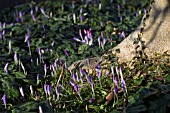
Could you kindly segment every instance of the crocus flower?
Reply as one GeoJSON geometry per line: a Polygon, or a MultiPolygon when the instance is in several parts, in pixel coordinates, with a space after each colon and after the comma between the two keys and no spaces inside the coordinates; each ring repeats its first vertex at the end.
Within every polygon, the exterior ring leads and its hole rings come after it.
{"type": "Polygon", "coordinates": [[[96,99],[94,98],[90,98],[88,102],[91,103],[96,99]]]}
{"type": "Polygon", "coordinates": [[[22,12],[19,12],[19,16],[21,20],[22,23],[23,21],[23,16],[22,12]]]}
{"type": "Polygon", "coordinates": [[[36,18],[34,14],[32,15],[31,15],[34,22],[36,22],[36,18]]]}
{"type": "Polygon", "coordinates": [[[49,18],[49,16],[45,14],[45,12],[43,8],[40,8],[41,13],[47,18],[49,18]]]}
{"type": "Polygon", "coordinates": [[[52,48],[53,47],[55,42],[53,41],[51,44],[52,48]]]}
{"type": "Polygon", "coordinates": [[[102,4],[100,2],[99,6],[99,10],[101,10],[102,4]]]}
{"type": "Polygon", "coordinates": [[[91,86],[93,94],[93,96],[95,96],[94,87],[94,82],[91,82],[91,86]]]}
{"type": "Polygon", "coordinates": [[[74,86],[74,84],[71,80],[69,83],[73,86],[74,86]]]}
{"type": "Polygon", "coordinates": [[[51,85],[47,85],[46,89],[47,87],[46,91],[47,89],[47,92],[48,96],[50,96],[52,88],[52,86],[51,85]]]}
{"type": "Polygon", "coordinates": [[[79,96],[82,101],[82,98],[79,91],[78,86],[78,85],[74,83],[71,81],[70,82],[70,83],[74,88],[75,91],[79,96]]]}
{"type": "Polygon", "coordinates": [[[122,23],[123,18],[124,17],[120,16],[120,20],[122,23]]]}
{"type": "Polygon", "coordinates": [[[38,10],[38,6],[36,4],[35,9],[36,13],[38,10]]]}
{"type": "Polygon", "coordinates": [[[77,84],[74,84],[74,89],[77,93],[79,91],[78,86],[77,84]]]}
{"type": "Polygon", "coordinates": [[[77,73],[73,73],[72,75],[72,79],[76,82],[77,81],[79,81],[77,73]]]}
{"type": "Polygon", "coordinates": [[[23,69],[25,75],[26,73],[25,68],[22,62],[20,64],[22,69],[23,69]]]}
{"type": "Polygon", "coordinates": [[[100,35],[98,38],[98,42],[99,48],[101,46],[100,35]]]}
{"type": "Polygon", "coordinates": [[[9,55],[11,52],[12,47],[11,44],[11,39],[9,42],[9,55]]]}
{"type": "Polygon", "coordinates": [[[64,50],[64,54],[68,57],[69,57],[69,55],[67,51],[68,50],[64,50]]]}
{"type": "Polygon", "coordinates": [[[3,103],[5,106],[5,110],[6,108],[6,102],[7,104],[6,98],[6,94],[4,94],[2,98],[3,103]]]}
{"type": "Polygon", "coordinates": [[[57,99],[59,99],[60,92],[59,91],[59,87],[57,85],[56,88],[57,99]]]}
{"type": "Polygon", "coordinates": [[[70,14],[67,15],[68,20],[70,20],[70,14]]]}
{"type": "Polygon", "coordinates": [[[79,35],[83,41],[83,39],[82,32],[80,28],[79,30],[79,35]]]}
{"type": "Polygon", "coordinates": [[[104,41],[100,42],[102,48],[104,51],[104,47],[105,45],[107,40],[104,36],[103,32],[101,32],[101,36],[103,40],[104,41]]]}
{"type": "Polygon", "coordinates": [[[37,84],[39,84],[39,74],[37,74],[37,84]]]}
{"type": "Polygon", "coordinates": [[[18,63],[17,52],[15,50],[14,55],[14,61],[17,66],[18,63]]]}
{"type": "Polygon", "coordinates": [[[81,14],[79,17],[80,18],[80,22],[83,22],[83,18],[81,14]]]}
{"type": "Polygon", "coordinates": [[[112,46],[113,39],[111,36],[110,41],[110,42],[112,46]]]}
{"type": "Polygon", "coordinates": [[[45,82],[44,87],[44,91],[47,97],[47,84],[45,82]]]}
{"type": "Polygon", "coordinates": [[[8,73],[8,64],[10,63],[7,62],[4,68],[4,71],[7,75],[8,73]]]}
{"type": "Polygon", "coordinates": [[[39,113],[43,113],[42,107],[40,105],[39,108],[39,113]]]}
{"type": "Polygon", "coordinates": [[[76,15],[77,14],[73,13],[73,22],[76,23],[76,15]]]}
{"type": "Polygon", "coordinates": [[[114,94],[117,95],[118,93],[118,86],[116,84],[114,87],[114,94]]]}
{"type": "Polygon", "coordinates": [[[114,83],[115,72],[114,74],[114,67],[112,65],[111,69],[112,75],[112,79],[114,83]]]}
{"type": "Polygon", "coordinates": [[[72,3],[72,7],[74,10],[75,6],[74,2],[72,2],[72,3]]]}
{"type": "Polygon", "coordinates": [[[144,8],[144,14],[148,13],[147,12],[146,8],[145,10],[144,8]]]}
{"type": "Polygon", "coordinates": [[[21,87],[19,87],[19,91],[20,91],[22,97],[24,97],[24,95],[23,88],[21,87]]]}
{"type": "Polygon", "coordinates": [[[121,83],[121,87],[127,92],[126,88],[126,84],[124,78],[123,80],[122,67],[120,67],[120,71],[121,83]]]}
{"type": "Polygon", "coordinates": [[[125,38],[125,33],[126,32],[122,31],[119,36],[121,38],[125,38]]]}
{"type": "Polygon", "coordinates": [[[119,12],[120,10],[120,5],[118,3],[117,8],[119,12]]]}
{"type": "Polygon", "coordinates": [[[47,67],[45,63],[44,65],[44,74],[45,72],[44,78],[46,76],[47,72],[47,67]]]}
{"type": "Polygon", "coordinates": [[[135,15],[137,18],[139,16],[138,12],[136,12],[135,15]]]}
{"type": "Polygon", "coordinates": [[[82,14],[83,10],[83,8],[80,8],[80,14],[82,14]]]}
{"type": "Polygon", "coordinates": [[[30,90],[32,95],[33,95],[33,88],[31,84],[30,86],[30,90]]]}
{"type": "Polygon", "coordinates": [[[100,78],[102,74],[101,71],[101,65],[99,63],[95,68],[95,69],[97,73],[98,78],[100,78]]]}

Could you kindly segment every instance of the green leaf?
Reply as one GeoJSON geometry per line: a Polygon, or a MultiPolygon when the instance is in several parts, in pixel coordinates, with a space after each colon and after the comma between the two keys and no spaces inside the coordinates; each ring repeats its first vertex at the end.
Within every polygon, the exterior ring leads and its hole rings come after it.
{"type": "Polygon", "coordinates": [[[167,75],[165,79],[166,82],[169,83],[170,83],[170,75],[167,75]]]}
{"type": "Polygon", "coordinates": [[[83,45],[78,48],[78,54],[82,54],[88,49],[88,45],[84,45],[86,44],[83,45]]]}
{"type": "Polygon", "coordinates": [[[26,74],[25,76],[22,72],[14,72],[15,76],[17,77],[15,78],[22,79],[26,78],[26,74]]]}
{"type": "Polygon", "coordinates": [[[23,103],[23,104],[19,106],[20,110],[25,111],[36,110],[38,107],[38,103],[34,102],[35,101],[31,101],[29,102],[23,103]]]}
{"type": "Polygon", "coordinates": [[[140,105],[128,108],[127,110],[126,108],[126,113],[138,113],[143,112],[147,110],[146,106],[142,104],[143,105],[140,105]]]}
{"type": "Polygon", "coordinates": [[[117,110],[113,110],[109,113],[121,113],[121,112],[117,110]]]}

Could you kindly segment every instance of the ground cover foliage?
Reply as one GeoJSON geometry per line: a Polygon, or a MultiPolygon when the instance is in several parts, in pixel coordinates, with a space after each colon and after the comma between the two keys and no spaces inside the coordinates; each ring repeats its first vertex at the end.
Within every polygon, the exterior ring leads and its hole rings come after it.
{"type": "Polygon", "coordinates": [[[138,26],[148,4],[147,0],[136,2],[136,0],[124,1],[125,0],[107,1],[101,1],[103,2],[91,1],[88,2],[84,1],[77,3],[71,3],[58,1],[53,3],[49,1],[42,3],[38,3],[32,2],[4,10],[0,15],[0,64],[0,96],[2,97],[2,101],[0,101],[0,111],[3,112],[43,112],[68,112],[109,112],[118,113],[124,110],[130,113],[151,112],[163,113],[168,111],[170,106],[170,86],[170,74],[169,55],[165,53],[163,56],[158,55],[153,59],[149,60],[140,58],[130,67],[126,66],[126,64],[120,64],[114,63],[108,68],[108,72],[101,75],[98,75],[102,69],[96,68],[97,73],[89,74],[84,70],[78,69],[80,71],[71,74],[67,69],[68,66],[75,61],[82,59],[101,55],[118,44],[130,33],[138,26]],[[108,100],[109,92],[112,96],[108,100]],[[119,93],[119,89],[124,91],[120,92],[119,93]]]}

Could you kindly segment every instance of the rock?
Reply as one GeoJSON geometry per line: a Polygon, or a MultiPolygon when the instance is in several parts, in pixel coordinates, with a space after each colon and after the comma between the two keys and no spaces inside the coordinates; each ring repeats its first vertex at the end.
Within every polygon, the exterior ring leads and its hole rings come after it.
{"type": "MultiPolygon", "coordinates": [[[[138,26],[134,32],[133,32],[126,38],[117,46],[110,50],[113,54],[117,54],[115,55],[120,59],[118,60],[121,64],[123,62],[127,62],[131,61],[136,54],[136,49],[137,45],[135,44],[134,43],[135,39],[137,39],[139,34],[141,34],[141,40],[144,41],[145,48],[144,51],[146,55],[150,58],[153,57],[154,53],[158,53],[162,54],[165,52],[170,53],[170,13],[170,9],[169,0],[154,0],[152,4],[150,5],[150,9],[148,13],[143,18],[139,27],[138,26]],[[115,52],[118,48],[120,51],[120,53],[115,52]],[[143,30],[142,34],[141,31],[141,30],[143,30]],[[149,18],[148,16],[149,14],[149,18]],[[143,29],[144,27],[144,31],[143,29]]],[[[143,45],[139,43],[138,45],[141,47],[143,45]]]]}

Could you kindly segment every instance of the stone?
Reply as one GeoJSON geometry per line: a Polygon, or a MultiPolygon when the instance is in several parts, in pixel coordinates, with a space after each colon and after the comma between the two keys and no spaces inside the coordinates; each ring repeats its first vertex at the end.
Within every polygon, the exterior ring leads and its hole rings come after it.
{"type": "Polygon", "coordinates": [[[163,54],[165,52],[170,53],[170,4],[169,6],[170,0],[154,0],[151,2],[153,2],[150,6],[150,10],[143,18],[139,27],[138,26],[134,32],[133,32],[118,45],[112,49],[110,51],[118,57],[120,59],[118,60],[120,63],[124,62],[128,62],[132,61],[132,60],[136,54],[135,54],[137,46],[134,43],[135,39],[137,39],[139,34],[141,34],[141,38],[142,42],[143,40],[144,42],[145,47],[144,52],[148,57],[149,58],[153,57],[155,53],[163,54]],[[118,48],[120,51],[120,53],[115,52],[118,48]],[[141,31],[143,28],[143,32],[141,33],[141,31]]]}

